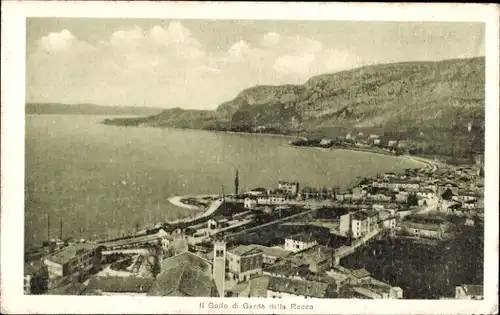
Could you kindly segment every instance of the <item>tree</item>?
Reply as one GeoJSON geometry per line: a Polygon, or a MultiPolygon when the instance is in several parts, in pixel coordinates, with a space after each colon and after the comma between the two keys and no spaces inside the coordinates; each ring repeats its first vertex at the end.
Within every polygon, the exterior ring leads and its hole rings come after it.
{"type": "Polygon", "coordinates": [[[136,235],[138,233],[140,226],[140,225],[139,221],[136,221],[134,225],[136,235]]]}
{"type": "Polygon", "coordinates": [[[416,194],[414,193],[412,193],[408,196],[407,201],[408,206],[414,206],[418,205],[418,199],[416,194]]]}
{"type": "Polygon", "coordinates": [[[158,277],[157,276],[161,271],[161,262],[163,254],[163,249],[161,246],[160,241],[159,241],[154,244],[153,244],[148,247],[148,251],[152,260],[152,262],[150,259],[146,259],[147,265],[149,270],[154,278],[158,277]]]}
{"type": "Polygon", "coordinates": [[[351,229],[350,229],[346,232],[346,236],[348,239],[348,244],[351,245],[354,238],[354,235],[351,229]]]}
{"type": "Polygon", "coordinates": [[[391,195],[391,201],[392,203],[396,202],[396,195],[397,194],[393,193],[391,195]]]}
{"type": "Polygon", "coordinates": [[[41,294],[45,293],[48,289],[48,271],[46,266],[43,266],[41,270],[36,274],[32,277],[30,284],[30,290],[31,294],[41,294]]]}

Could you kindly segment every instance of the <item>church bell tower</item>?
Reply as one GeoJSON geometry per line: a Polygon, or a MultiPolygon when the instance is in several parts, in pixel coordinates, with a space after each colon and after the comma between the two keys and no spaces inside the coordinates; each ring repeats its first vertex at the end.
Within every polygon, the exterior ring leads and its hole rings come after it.
{"type": "Polygon", "coordinates": [[[226,242],[223,240],[216,240],[214,243],[213,271],[213,278],[218,292],[220,297],[224,297],[225,287],[225,280],[226,258],[226,242]]]}

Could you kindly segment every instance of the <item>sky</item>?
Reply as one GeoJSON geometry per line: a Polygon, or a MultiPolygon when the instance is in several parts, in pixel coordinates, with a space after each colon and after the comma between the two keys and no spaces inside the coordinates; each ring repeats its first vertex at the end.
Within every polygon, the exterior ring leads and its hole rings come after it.
{"type": "Polygon", "coordinates": [[[222,103],[231,100],[242,90],[257,85],[303,84],[312,76],[344,70],[372,64],[408,61],[434,61],[446,59],[484,56],[485,25],[481,23],[437,22],[323,21],[217,20],[191,20],[39,18],[28,18],[26,40],[26,102],[54,102],[71,104],[86,103],[116,106],[143,106],[164,108],[213,109],[222,103]]]}

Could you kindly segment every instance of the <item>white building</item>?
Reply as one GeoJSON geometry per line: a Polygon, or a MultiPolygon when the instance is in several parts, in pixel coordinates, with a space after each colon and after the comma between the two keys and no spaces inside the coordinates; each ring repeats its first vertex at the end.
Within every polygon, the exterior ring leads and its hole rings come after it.
{"type": "Polygon", "coordinates": [[[262,205],[281,205],[285,204],[287,200],[285,196],[279,195],[264,195],[262,196],[257,196],[257,204],[262,205]]]}
{"type": "Polygon", "coordinates": [[[284,249],[293,252],[297,252],[313,247],[317,245],[317,240],[310,234],[299,234],[297,235],[291,236],[285,239],[285,244],[284,249]]]}
{"type": "Polygon", "coordinates": [[[291,196],[295,196],[298,194],[299,190],[299,183],[297,182],[293,182],[279,181],[278,184],[278,189],[285,192],[287,195],[291,196]]]}
{"type": "Polygon", "coordinates": [[[358,238],[378,228],[378,224],[379,216],[378,212],[374,211],[362,211],[364,210],[353,213],[349,213],[340,217],[340,233],[347,236],[350,232],[353,238],[358,238]]]}
{"type": "Polygon", "coordinates": [[[240,281],[245,281],[250,280],[250,277],[254,275],[262,275],[263,257],[263,253],[258,249],[251,246],[241,245],[228,251],[227,252],[227,261],[229,272],[229,276],[235,280],[240,281]]]}
{"type": "Polygon", "coordinates": [[[420,189],[417,193],[416,191],[416,195],[420,197],[429,199],[433,199],[437,197],[434,191],[429,189],[420,189]]]}
{"type": "Polygon", "coordinates": [[[248,197],[247,196],[244,200],[244,208],[247,209],[252,209],[257,207],[258,203],[258,201],[256,197],[252,196],[248,197]]]}
{"type": "Polygon", "coordinates": [[[388,142],[388,146],[391,147],[396,147],[398,142],[397,140],[389,140],[388,142]]]}
{"type": "Polygon", "coordinates": [[[93,269],[97,268],[100,264],[101,258],[101,249],[92,244],[77,244],[75,245],[66,247],[44,259],[44,263],[47,267],[49,276],[52,279],[60,277],[64,277],[80,272],[88,273],[93,269]]]}
{"type": "Polygon", "coordinates": [[[320,145],[331,145],[333,142],[333,140],[331,139],[324,138],[320,141],[320,145]]]}

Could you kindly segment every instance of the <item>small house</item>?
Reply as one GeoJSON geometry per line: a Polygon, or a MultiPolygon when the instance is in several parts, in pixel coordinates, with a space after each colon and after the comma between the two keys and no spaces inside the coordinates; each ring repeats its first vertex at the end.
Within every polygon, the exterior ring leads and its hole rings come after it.
{"type": "Polygon", "coordinates": [[[284,247],[286,251],[296,252],[304,250],[313,247],[317,245],[317,241],[311,234],[307,234],[303,233],[304,234],[299,234],[288,237],[285,239],[285,243],[284,247]]]}

